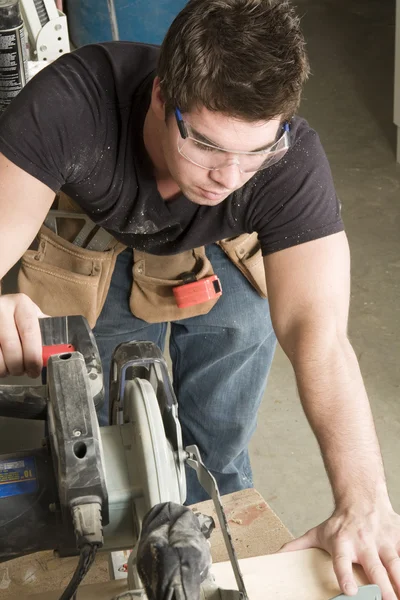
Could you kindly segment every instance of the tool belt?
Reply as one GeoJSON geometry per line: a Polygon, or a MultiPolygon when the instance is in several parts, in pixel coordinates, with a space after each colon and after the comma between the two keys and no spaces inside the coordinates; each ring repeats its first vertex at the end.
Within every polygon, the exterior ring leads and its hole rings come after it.
{"type": "MultiPolygon", "coordinates": [[[[52,212],[46,222],[50,227],[43,224],[37,236],[37,249],[26,251],[22,258],[18,279],[18,291],[27,294],[48,316],[73,315],[84,315],[92,328],[95,324],[106,300],[117,257],[127,247],[98,227],[89,243],[83,248],[77,242],[83,239],[83,232],[90,222],[92,230],[96,227],[88,218],[81,214],[80,208],[62,192],[57,197],[59,213],[52,212]],[[64,214],[64,218],[57,219],[58,225],[55,232],[52,226],[56,214],[64,214]]],[[[198,281],[214,274],[213,268],[206,255],[204,246],[175,255],[159,256],[133,250],[133,282],[130,297],[130,308],[133,315],[150,323],[173,321],[208,313],[220,297],[183,308],[177,306],[173,289],[184,283],[183,274],[191,272],[198,281]]],[[[267,297],[263,260],[257,234],[251,233],[221,241],[217,243],[263,298],[267,297]]]]}

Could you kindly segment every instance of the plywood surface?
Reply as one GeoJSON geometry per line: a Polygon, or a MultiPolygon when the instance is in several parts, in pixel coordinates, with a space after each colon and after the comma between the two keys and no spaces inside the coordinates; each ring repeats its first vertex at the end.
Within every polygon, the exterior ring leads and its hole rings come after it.
{"type": "MultiPolygon", "coordinates": [[[[250,489],[223,496],[223,502],[238,557],[243,558],[276,552],[284,543],[293,537],[257,491],[250,489]]],[[[76,558],[61,559],[54,556],[54,552],[42,552],[0,564],[0,600],[24,599],[32,594],[42,592],[45,599],[45,592],[64,589],[72,576],[77,562],[76,558]]],[[[109,580],[108,565],[108,554],[99,554],[94,565],[85,580],[85,584],[101,583],[100,589],[109,580]]],[[[211,537],[211,547],[214,563],[228,559],[221,532],[218,524],[211,537]]],[[[213,516],[217,523],[211,500],[192,506],[194,510],[213,516]]]]}
{"type": "MultiPolygon", "coordinates": [[[[32,594],[45,592],[53,590],[59,590],[57,598],[61,595],[60,591],[67,586],[75,570],[77,562],[77,558],[68,558],[62,559],[55,557],[53,552],[40,552],[0,564],[0,600],[24,600],[32,594]]],[[[96,562],[85,579],[85,583],[90,584],[109,581],[108,562],[108,555],[102,553],[96,558],[96,562]]]]}
{"type": "MultiPolygon", "coordinates": [[[[127,591],[127,587],[126,580],[117,580],[101,584],[89,585],[81,586],[77,594],[77,600],[112,600],[118,595],[122,594],[127,591]]],[[[28,598],[24,597],[24,600],[59,600],[61,594],[60,590],[56,592],[48,592],[39,594],[31,595],[28,598]]]]}
{"type": "MultiPolygon", "coordinates": [[[[225,513],[226,513],[236,552],[239,558],[245,558],[270,554],[278,551],[284,544],[294,538],[279,518],[256,490],[249,489],[227,495],[222,497],[225,513]]],[[[214,563],[228,560],[228,556],[216,515],[213,508],[212,500],[193,505],[192,509],[214,517],[216,528],[211,537],[211,550],[214,563]]]]}
{"type": "MultiPolygon", "coordinates": [[[[328,600],[341,593],[333,568],[330,556],[322,550],[316,549],[310,549],[294,552],[282,553],[266,556],[255,557],[241,560],[240,565],[248,594],[250,600],[264,600],[269,597],[275,600],[328,600]]],[[[213,571],[219,586],[228,589],[236,589],[234,577],[230,564],[224,563],[214,564],[213,571]]],[[[354,572],[359,585],[368,583],[362,570],[358,568],[354,572]]]]}
{"type": "MultiPolygon", "coordinates": [[[[320,550],[312,549],[300,551],[248,558],[239,561],[248,595],[250,600],[264,600],[269,597],[278,600],[329,600],[340,593],[329,555],[320,550]]],[[[119,581],[97,586],[83,586],[78,593],[77,600],[110,600],[118,593],[126,592],[126,583],[119,581]]],[[[227,589],[237,589],[230,563],[224,562],[213,565],[213,571],[217,584],[221,587],[227,589]]],[[[59,592],[39,595],[42,600],[58,600],[59,592]]],[[[363,585],[366,581],[361,571],[357,569],[356,576],[359,583],[363,585]]],[[[34,596],[31,600],[39,600],[39,596],[34,596]]]]}

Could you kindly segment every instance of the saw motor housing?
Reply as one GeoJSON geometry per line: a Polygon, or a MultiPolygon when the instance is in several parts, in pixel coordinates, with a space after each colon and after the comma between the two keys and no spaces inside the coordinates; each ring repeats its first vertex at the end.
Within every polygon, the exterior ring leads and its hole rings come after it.
{"type": "Polygon", "coordinates": [[[42,447],[0,456],[0,542],[0,562],[39,550],[56,549],[62,555],[76,553],[76,545],[70,510],[78,504],[97,503],[101,506],[103,526],[103,549],[111,551],[131,548],[136,544],[144,515],[157,503],[169,501],[184,503],[186,494],[185,467],[181,432],[177,414],[177,404],[168,375],[168,369],[160,350],[151,342],[131,342],[117,347],[112,358],[110,397],[114,425],[99,429],[95,408],[104,400],[101,363],[93,335],[85,320],[80,317],[42,319],[42,336],[47,346],[70,342],[77,351],[53,356],[48,359],[46,383],[41,386],[0,386],[0,415],[15,417],[19,407],[21,416],[46,419],[47,434],[42,447]]]}
{"type": "Polygon", "coordinates": [[[93,334],[83,316],[41,319],[42,340],[48,355],[52,348],[68,347],[71,351],[49,356],[42,386],[0,386],[0,415],[45,420],[47,433],[40,448],[0,456],[0,562],[38,551],[55,549],[61,557],[76,554],[88,545],[110,552],[133,548],[128,563],[128,586],[134,597],[146,598],[136,564],[136,552],[144,518],[153,507],[166,503],[184,504],[186,497],[185,467],[195,469],[199,482],[213,499],[239,590],[222,590],[216,586],[211,575],[202,585],[198,597],[216,600],[246,600],[247,596],[215,479],[204,465],[196,445],[183,449],[177,402],[164,358],[159,348],[150,342],[130,342],[119,345],[113,353],[110,374],[110,426],[99,428],[96,412],[104,400],[102,366],[93,334]]]}

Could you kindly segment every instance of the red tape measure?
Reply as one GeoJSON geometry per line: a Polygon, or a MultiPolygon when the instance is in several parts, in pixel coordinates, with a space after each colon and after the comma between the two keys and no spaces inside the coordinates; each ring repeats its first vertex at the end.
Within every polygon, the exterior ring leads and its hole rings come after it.
{"type": "Polygon", "coordinates": [[[222,295],[222,288],[219,278],[214,273],[214,275],[195,281],[178,286],[173,288],[173,292],[175,297],[176,303],[179,308],[185,308],[206,302],[210,300],[214,300],[222,295]]]}

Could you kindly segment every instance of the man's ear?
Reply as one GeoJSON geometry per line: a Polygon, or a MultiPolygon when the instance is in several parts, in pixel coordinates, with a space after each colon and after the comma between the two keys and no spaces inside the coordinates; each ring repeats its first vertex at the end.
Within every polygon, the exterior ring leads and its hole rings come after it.
{"type": "Polygon", "coordinates": [[[165,121],[165,103],[162,97],[161,89],[160,84],[160,77],[156,76],[153,83],[151,99],[151,107],[157,118],[162,121],[165,121]]]}

